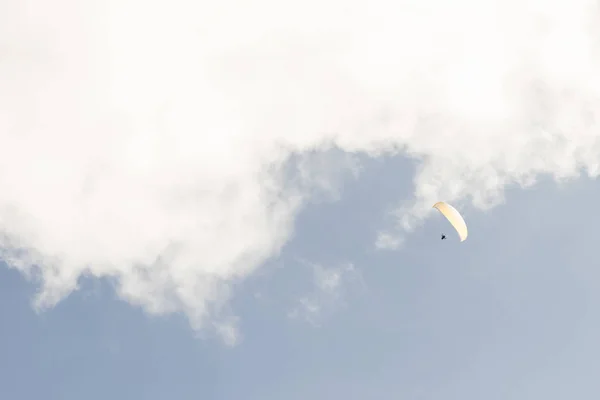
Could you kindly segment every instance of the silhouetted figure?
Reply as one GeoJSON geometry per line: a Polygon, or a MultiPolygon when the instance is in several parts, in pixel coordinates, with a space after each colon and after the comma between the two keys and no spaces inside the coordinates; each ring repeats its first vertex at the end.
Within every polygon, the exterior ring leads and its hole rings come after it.
{"type": "Polygon", "coordinates": [[[445,240],[446,238],[446,237],[443,233],[441,236],[441,240],[445,240]]]}

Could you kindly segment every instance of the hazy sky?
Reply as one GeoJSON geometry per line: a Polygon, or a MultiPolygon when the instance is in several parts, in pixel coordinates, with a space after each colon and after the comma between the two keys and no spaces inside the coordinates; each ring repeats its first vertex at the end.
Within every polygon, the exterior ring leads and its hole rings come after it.
{"type": "Polygon", "coordinates": [[[6,0],[0,7],[0,191],[2,336],[0,355],[0,396],[5,399],[117,399],[533,399],[595,398],[600,395],[596,307],[600,301],[595,259],[597,175],[600,170],[600,77],[598,3],[584,0],[426,1],[213,2],[120,0],[99,2],[62,0],[53,2],[6,0]],[[430,205],[441,199],[451,202],[464,212],[471,236],[463,244],[430,205]]]}

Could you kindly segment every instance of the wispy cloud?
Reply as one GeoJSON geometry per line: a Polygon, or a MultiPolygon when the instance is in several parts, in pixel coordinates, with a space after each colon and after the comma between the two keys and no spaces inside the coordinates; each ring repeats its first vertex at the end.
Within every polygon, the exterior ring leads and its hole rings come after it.
{"type": "Polygon", "coordinates": [[[320,165],[321,175],[307,174],[309,183],[290,188],[282,168],[289,156],[334,147],[348,153],[399,152],[420,162],[412,199],[399,199],[398,226],[384,233],[379,243],[394,244],[425,217],[433,201],[441,199],[487,208],[501,201],[504,188],[510,183],[529,184],[544,173],[560,179],[576,176],[582,169],[595,176],[600,158],[599,109],[600,83],[598,3],[590,0],[513,0],[451,1],[323,0],[291,3],[271,0],[208,2],[186,0],[28,1],[6,0],[0,7],[0,224],[5,258],[16,268],[41,278],[42,287],[35,303],[41,308],[54,305],[76,288],[81,275],[113,278],[121,297],[152,312],[185,311],[197,329],[225,311],[232,281],[242,279],[279,251],[290,236],[297,213],[316,187],[328,191],[341,168],[353,168],[344,157],[320,165]]]}
{"type": "Polygon", "coordinates": [[[345,300],[344,296],[347,291],[351,292],[359,287],[362,287],[362,278],[360,272],[351,264],[334,267],[326,267],[316,264],[308,264],[312,271],[314,288],[308,293],[299,298],[293,308],[288,314],[289,317],[295,319],[302,319],[314,325],[319,325],[323,319],[339,308],[345,305],[345,300]]]}

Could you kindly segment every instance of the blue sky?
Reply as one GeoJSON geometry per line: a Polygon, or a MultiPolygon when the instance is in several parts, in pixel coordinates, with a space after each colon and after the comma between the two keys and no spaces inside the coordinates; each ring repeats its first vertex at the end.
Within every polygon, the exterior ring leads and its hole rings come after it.
{"type": "Polygon", "coordinates": [[[600,58],[599,3],[588,0],[453,0],[325,0],[313,1],[77,0],[6,0],[0,7],[0,291],[3,318],[0,384],[1,398],[102,399],[367,399],[556,399],[597,397],[597,268],[595,260],[597,178],[600,173],[600,58]],[[454,205],[465,215],[471,236],[462,244],[432,205],[441,199],[454,205]]]}
{"type": "Polygon", "coordinates": [[[109,285],[91,281],[55,308],[37,315],[29,306],[34,288],[13,271],[2,269],[2,396],[9,398],[89,399],[120,398],[293,399],[314,398],[523,399],[593,398],[600,390],[597,383],[599,324],[594,311],[600,301],[595,285],[598,275],[593,246],[598,219],[593,211],[598,193],[596,181],[584,179],[560,187],[545,181],[529,190],[509,190],[506,203],[486,213],[469,208],[464,211],[472,233],[462,245],[454,238],[443,243],[438,236],[441,231],[451,232],[441,218],[431,220],[409,238],[401,251],[373,252],[366,237],[377,231],[368,223],[380,213],[384,196],[408,188],[409,164],[395,159],[384,163],[367,163],[362,181],[347,181],[340,202],[316,204],[307,208],[298,218],[296,235],[273,265],[265,267],[264,273],[240,285],[232,306],[241,319],[242,343],[232,348],[215,339],[198,339],[181,316],[152,317],[116,298],[109,285]],[[350,285],[340,304],[321,318],[319,326],[286,316],[298,297],[315,289],[310,268],[294,260],[300,254],[331,269],[351,259],[362,278],[362,286],[350,285]],[[396,179],[398,185],[391,187],[381,175],[396,179]]]}

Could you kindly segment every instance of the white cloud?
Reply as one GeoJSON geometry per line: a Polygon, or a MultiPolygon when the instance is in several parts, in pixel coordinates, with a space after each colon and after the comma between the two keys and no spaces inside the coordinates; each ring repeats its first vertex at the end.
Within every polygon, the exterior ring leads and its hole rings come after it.
{"type": "MultiPolygon", "coordinates": [[[[43,284],[36,305],[50,307],[74,289],[80,276],[113,277],[123,298],[152,312],[184,310],[198,329],[227,303],[229,284],[250,274],[285,244],[310,187],[285,187],[281,167],[290,154],[337,146],[346,152],[402,152],[422,163],[415,178],[415,196],[400,208],[400,232],[422,220],[434,200],[469,201],[486,208],[501,200],[503,188],[510,183],[527,183],[543,173],[562,178],[574,176],[583,168],[595,176],[600,158],[599,109],[600,80],[597,3],[590,0],[472,0],[442,1],[332,0],[285,2],[272,0],[211,2],[186,0],[28,1],[6,0],[0,7],[0,221],[6,258],[24,273],[38,272],[43,284]]],[[[318,189],[336,188],[325,179],[339,176],[326,171],[319,177],[307,175],[318,189]]],[[[232,342],[235,335],[226,316],[216,325],[232,342]]],[[[385,232],[379,243],[398,243],[398,231],[385,232]]]]}
{"type": "Polygon", "coordinates": [[[344,295],[346,291],[356,289],[357,284],[362,285],[362,280],[360,272],[351,264],[342,265],[337,267],[324,267],[318,264],[307,264],[312,268],[314,289],[310,292],[299,298],[296,305],[288,314],[289,317],[294,319],[298,318],[303,319],[313,325],[319,325],[321,320],[329,315],[339,307],[344,305],[344,295]]]}

